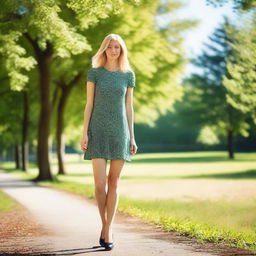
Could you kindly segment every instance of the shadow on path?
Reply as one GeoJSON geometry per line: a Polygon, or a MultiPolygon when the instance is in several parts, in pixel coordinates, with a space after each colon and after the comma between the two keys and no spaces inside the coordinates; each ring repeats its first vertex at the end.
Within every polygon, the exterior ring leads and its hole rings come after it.
{"type": "Polygon", "coordinates": [[[45,255],[43,256],[58,255],[72,255],[88,253],[98,252],[103,251],[107,251],[100,246],[91,246],[93,247],[83,248],[76,248],[61,250],[54,250],[38,252],[25,253],[19,254],[21,253],[8,253],[0,254],[0,256],[9,256],[13,255],[18,256],[24,255],[33,256],[45,255]]]}

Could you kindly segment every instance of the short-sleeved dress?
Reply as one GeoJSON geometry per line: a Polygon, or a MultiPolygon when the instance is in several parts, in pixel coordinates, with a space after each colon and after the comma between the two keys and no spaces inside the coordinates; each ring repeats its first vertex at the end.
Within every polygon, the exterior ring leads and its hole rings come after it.
{"type": "Polygon", "coordinates": [[[130,135],[126,110],[125,103],[125,98],[127,87],[130,86],[135,87],[135,73],[131,70],[125,72],[108,70],[103,67],[97,68],[89,68],[87,75],[87,80],[95,83],[94,103],[88,128],[88,140],[89,138],[87,149],[84,154],[84,160],[90,160],[93,158],[118,159],[122,159],[127,161],[131,161],[130,148],[130,135]]]}

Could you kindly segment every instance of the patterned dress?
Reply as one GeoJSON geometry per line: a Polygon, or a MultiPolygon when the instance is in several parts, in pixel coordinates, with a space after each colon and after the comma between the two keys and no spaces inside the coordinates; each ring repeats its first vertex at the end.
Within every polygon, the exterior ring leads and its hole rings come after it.
{"type": "Polygon", "coordinates": [[[130,136],[125,104],[125,97],[128,86],[135,87],[135,73],[132,71],[123,72],[119,71],[112,71],[108,70],[103,67],[97,68],[89,68],[87,76],[87,81],[95,82],[94,104],[88,128],[88,147],[84,154],[84,160],[90,160],[93,158],[118,159],[122,159],[127,161],[131,161],[130,148],[130,136]]]}

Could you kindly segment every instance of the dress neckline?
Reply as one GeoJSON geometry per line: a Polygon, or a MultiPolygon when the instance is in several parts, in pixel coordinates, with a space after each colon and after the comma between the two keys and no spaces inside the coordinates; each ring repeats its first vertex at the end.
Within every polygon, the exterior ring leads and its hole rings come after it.
{"type": "Polygon", "coordinates": [[[106,69],[106,68],[102,66],[103,69],[110,72],[121,72],[118,70],[113,71],[106,69]]]}

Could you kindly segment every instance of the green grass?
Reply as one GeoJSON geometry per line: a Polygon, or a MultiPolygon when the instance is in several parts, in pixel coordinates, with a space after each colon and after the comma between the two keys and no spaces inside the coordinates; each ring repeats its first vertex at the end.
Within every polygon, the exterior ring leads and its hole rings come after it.
{"type": "MultiPolygon", "coordinates": [[[[184,235],[196,238],[201,241],[209,241],[217,243],[222,243],[246,249],[256,250],[256,201],[254,197],[247,200],[235,200],[231,201],[219,200],[214,201],[208,200],[195,200],[192,202],[185,202],[173,199],[163,200],[145,200],[133,199],[121,196],[119,201],[118,210],[139,217],[149,222],[160,226],[164,229],[170,231],[177,231],[184,235]]],[[[184,153],[172,153],[142,154],[135,156],[133,161],[128,165],[138,163],[136,167],[139,171],[128,173],[122,176],[122,179],[132,182],[158,182],[173,179],[199,179],[203,178],[212,179],[226,179],[230,180],[249,179],[251,180],[256,178],[256,170],[252,168],[256,165],[256,160],[255,153],[242,153],[236,154],[236,160],[229,160],[225,152],[186,152],[184,153]],[[149,164],[151,169],[139,168],[140,164],[149,164]],[[167,163],[169,167],[160,172],[155,172],[156,168],[160,170],[167,163]],[[178,165],[179,169],[175,170],[178,165]]],[[[69,174],[56,176],[56,163],[53,164],[53,172],[56,179],[54,182],[39,182],[40,185],[53,187],[86,196],[93,199],[94,195],[93,175],[87,163],[74,161],[72,160],[66,164],[69,174]]],[[[6,164],[4,167],[14,174],[26,179],[31,179],[35,177],[38,171],[33,166],[28,174],[16,170],[10,165],[6,164]]]]}
{"type": "Polygon", "coordinates": [[[233,246],[255,250],[256,250],[256,225],[255,218],[256,206],[255,202],[233,202],[219,201],[215,202],[205,201],[183,202],[175,200],[152,200],[148,201],[132,199],[122,197],[119,203],[118,209],[133,216],[136,216],[144,219],[152,223],[159,225],[164,229],[170,231],[177,231],[184,235],[197,238],[200,241],[208,241],[227,244],[233,246]],[[251,226],[252,222],[255,225],[251,226]]]}
{"type": "MultiPolygon", "coordinates": [[[[183,202],[176,200],[146,200],[130,199],[120,195],[118,210],[143,219],[149,222],[157,225],[168,231],[177,231],[186,236],[197,238],[200,241],[207,241],[229,245],[247,249],[256,250],[256,218],[255,214],[256,210],[256,200],[246,201],[211,201],[207,200],[203,201],[183,202]]],[[[74,182],[62,181],[60,176],[57,181],[51,182],[42,181],[37,184],[45,186],[72,192],[93,199],[94,197],[94,184],[81,184],[74,182]]],[[[15,171],[15,174],[25,178],[25,173],[15,171]]],[[[32,178],[29,174],[28,177],[32,178]]]]}
{"type": "MultiPolygon", "coordinates": [[[[256,179],[256,169],[254,170],[248,170],[231,172],[213,173],[204,174],[190,175],[182,175],[184,176],[178,175],[124,175],[122,176],[122,180],[132,181],[133,182],[137,181],[142,182],[151,181],[155,181],[155,182],[163,180],[164,181],[174,179],[256,179]]],[[[70,180],[73,176],[75,178],[73,179],[87,177],[93,178],[93,174],[91,173],[83,173],[79,172],[81,173],[69,173],[64,175],[63,177],[70,177],[70,180]]],[[[18,171],[9,164],[1,164],[0,168],[7,170],[14,173],[17,172],[22,176],[22,172],[18,171]]],[[[37,172],[36,168],[32,166],[32,170],[30,167],[30,172],[28,173],[24,173],[24,177],[34,177],[37,172]]],[[[70,163],[67,164],[70,165],[70,163]]]]}
{"type": "Polygon", "coordinates": [[[1,191],[0,192],[0,212],[9,212],[20,208],[20,204],[17,203],[17,201],[10,197],[5,193],[1,191]]]}

